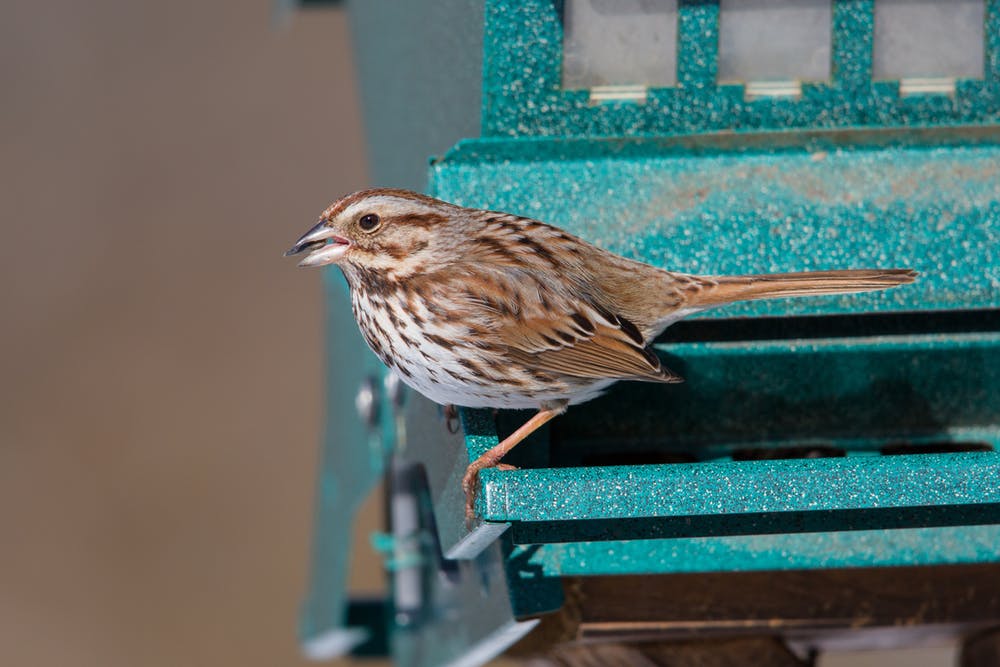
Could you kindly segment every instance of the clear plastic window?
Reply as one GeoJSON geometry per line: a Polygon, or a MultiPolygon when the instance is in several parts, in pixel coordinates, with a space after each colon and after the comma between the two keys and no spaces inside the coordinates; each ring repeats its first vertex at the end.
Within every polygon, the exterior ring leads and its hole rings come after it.
{"type": "Polygon", "coordinates": [[[677,33],[677,0],[566,0],[564,10],[563,87],[569,89],[589,88],[605,86],[637,86],[660,87],[676,85],[677,33]]]}
{"type": "Polygon", "coordinates": [[[984,74],[984,44],[985,0],[876,0],[873,66],[873,78],[886,80],[936,78],[982,78],[984,74]]]}
{"type": "Polygon", "coordinates": [[[720,0],[720,9],[718,80],[723,83],[802,81],[828,81],[831,70],[832,0],[720,0]]]}

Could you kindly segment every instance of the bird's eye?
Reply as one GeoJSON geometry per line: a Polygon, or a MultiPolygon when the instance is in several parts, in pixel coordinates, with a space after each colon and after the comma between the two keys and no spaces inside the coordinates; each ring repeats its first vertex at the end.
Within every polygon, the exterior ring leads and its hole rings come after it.
{"type": "Polygon", "coordinates": [[[376,214],[367,214],[359,219],[358,224],[361,230],[368,232],[372,231],[379,227],[380,223],[380,217],[376,214]]]}

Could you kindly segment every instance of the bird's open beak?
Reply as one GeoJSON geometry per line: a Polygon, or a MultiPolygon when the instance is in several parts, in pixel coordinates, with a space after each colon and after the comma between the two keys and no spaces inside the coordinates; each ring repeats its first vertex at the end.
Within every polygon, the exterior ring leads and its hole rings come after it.
{"type": "Polygon", "coordinates": [[[350,246],[350,241],[335,234],[334,230],[327,225],[325,221],[321,221],[302,236],[296,242],[284,255],[291,256],[305,252],[309,253],[299,262],[299,266],[306,267],[316,267],[337,262],[344,254],[350,246]]]}

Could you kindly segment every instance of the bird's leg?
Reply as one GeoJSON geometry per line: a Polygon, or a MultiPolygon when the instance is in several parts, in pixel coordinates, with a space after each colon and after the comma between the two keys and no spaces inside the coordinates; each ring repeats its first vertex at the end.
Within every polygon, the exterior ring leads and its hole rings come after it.
{"type": "Polygon", "coordinates": [[[444,406],[443,411],[443,415],[445,419],[446,430],[453,435],[459,432],[460,425],[458,409],[455,405],[449,404],[444,406]]]}
{"type": "Polygon", "coordinates": [[[479,472],[484,469],[502,465],[506,468],[506,464],[500,464],[501,459],[518,444],[543,425],[566,410],[566,404],[555,407],[542,408],[524,424],[512,433],[497,445],[486,451],[468,466],[462,480],[462,488],[466,496],[465,516],[467,524],[473,520],[475,515],[474,506],[479,484],[479,472]]]}

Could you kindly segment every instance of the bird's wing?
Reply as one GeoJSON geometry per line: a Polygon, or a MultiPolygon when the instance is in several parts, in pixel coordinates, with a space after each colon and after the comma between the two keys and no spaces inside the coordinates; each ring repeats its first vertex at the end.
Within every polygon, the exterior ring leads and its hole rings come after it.
{"type": "Polygon", "coordinates": [[[681,382],[680,377],[662,365],[657,355],[642,345],[642,339],[634,325],[626,320],[613,316],[606,320],[588,307],[583,307],[568,316],[526,318],[521,321],[509,323],[500,331],[513,361],[540,370],[559,373],[575,377],[630,379],[665,382],[681,382]]]}
{"type": "Polygon", "coordinates": [[[546,275],[535,275],[530,272],[493,271],[481,265],[476,271],[484,279],[472,282],[467,275],[461,281],[465,288],[477,284],[491,288],[464,293],[468,307],[488,319],[487,336],[507,349],[511,361],[534,369],[583,378],[629,379],[664,382],[681,382],[682,378],[663,366],[656,354],[646,348],[642,334],[632,322],[612,312],[578,290],[565,288],[567,283],[546,275]]]}

